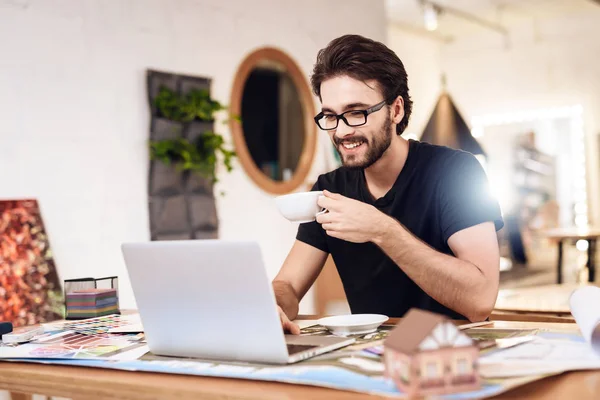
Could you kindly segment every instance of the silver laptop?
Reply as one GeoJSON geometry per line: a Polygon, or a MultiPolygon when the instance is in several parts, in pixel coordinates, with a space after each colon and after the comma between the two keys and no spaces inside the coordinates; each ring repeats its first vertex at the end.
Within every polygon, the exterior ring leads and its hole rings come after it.
{"type": "Polygon", "coordinates": [[[264,266],[260,249],[256,242],[210,240],[184,241],[162,241],[122,244],[122,250],[150,351],[158,355],[280,364],[292,363],[351,344],[355,339],[337,337],[284,335],[277,310],[273,290],[264,266]]]}

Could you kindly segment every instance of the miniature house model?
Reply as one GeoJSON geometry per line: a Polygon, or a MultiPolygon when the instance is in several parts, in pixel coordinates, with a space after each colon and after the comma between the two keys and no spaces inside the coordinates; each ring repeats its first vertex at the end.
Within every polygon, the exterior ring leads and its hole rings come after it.
{"type": "Polygon", "coordinates": [[[477,367],[478,347],[470,338],[459,330],[450,319],[441,315],[417,309],[411,309],[390,333],[384,343],[384,352],[386,376],[394,381],[398,389],[410,395],[427,395],[469,391],[479,388],[480,382],[477,367]]]}

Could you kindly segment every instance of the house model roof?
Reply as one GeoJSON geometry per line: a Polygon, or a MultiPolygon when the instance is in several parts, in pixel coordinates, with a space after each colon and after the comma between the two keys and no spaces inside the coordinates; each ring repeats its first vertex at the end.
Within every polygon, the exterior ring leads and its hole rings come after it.
{"type": "Polygon", "coordinates": [[[472,339],[458,329],[450,319],[442,315],[423,310],[413,308],[408,312],[390,333],[384,343],[385,347],[407,354],[411,354],[421,351],[438,349],[444,347],[460,347],[473,345],[472,339]]]}

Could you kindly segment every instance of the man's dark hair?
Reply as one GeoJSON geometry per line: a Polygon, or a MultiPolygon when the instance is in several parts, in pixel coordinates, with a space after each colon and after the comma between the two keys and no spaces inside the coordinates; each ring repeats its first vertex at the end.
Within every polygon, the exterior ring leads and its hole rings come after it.
{"type": "Polygon", "coordinates": [[[376,80],[383,92],[384,98],[389,106],[399,95],[404,99],[404,116],[401,122],[396,127],[396,134],[402,134],[406,128],[412,111],[412,102],[409,95],[406,72],[403,64],[397,55],[382,43],[357,35],[345,35],[331,41],[325,48],[319,51],[311,79],[312,91],[321,99],[320,87],[323,81],[338,76],[346,75],[361,81],[376,80]]]}

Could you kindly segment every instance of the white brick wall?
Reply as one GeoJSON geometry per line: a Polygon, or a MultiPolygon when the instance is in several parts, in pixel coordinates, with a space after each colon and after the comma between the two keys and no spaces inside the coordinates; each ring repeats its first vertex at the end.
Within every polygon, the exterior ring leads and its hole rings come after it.
{"type": "MultiPolygon", "coordinates": [[[[147,189],[147,157],[148,117],[144,71],[150,68],[213,78],[213,95],[228,104],[234,73],[244,56],[256,47],[267,45],[280,47],[293,57],[308,75],[318,50],[334,37],[346,33],[359,33],[385,41],[386,31],[383,2],[372,0],[307,0],[303,1],[189,0],[0,0],[0,198],[34,197],[39,199],[61,279],[115,274],[120,276],[122,307],[131,307],[135,305],[120,252],[120,243],[148,240],[147,189]]],[[[293,242],[296,228],[280,217],[273,206],[272,197],[258,190],[239,167],[230,175],[223,175],[219,190],[226,190],[227,196],[218,200],[221,238],[255,239],[260,242],[270,276],[274,276],[293,242]]],[[[323,154],[319,151],[312,173],[313,177],[322,170],[323,154]]],[[[302,305],[304,313],[313,310],[310,296],[302,305]]],[[[221,124],[219,131],[228,135],[227,127],[221,124]]]]}
{"type": "Polygon", "coordinates": [[[407,72],[410,95],[413,102],[412,114],[405,134],[411,133],[420,137],[430,117],[441,91],[441,49],[442,45],[437,41],[410,33],[390,25],[388,31],[389,46],[401,59],[407,72]]]}

